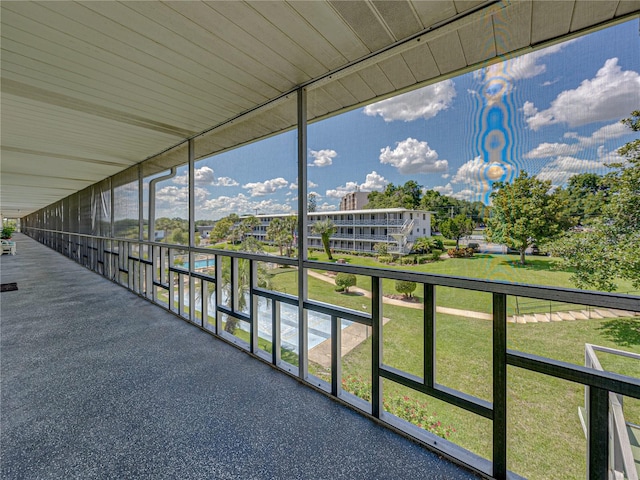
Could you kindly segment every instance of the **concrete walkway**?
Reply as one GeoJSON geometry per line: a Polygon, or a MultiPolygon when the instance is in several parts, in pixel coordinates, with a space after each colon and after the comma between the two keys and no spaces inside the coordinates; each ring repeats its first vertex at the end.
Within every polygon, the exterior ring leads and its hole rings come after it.
{"type": "Polygon", "coordinates": [[[16,235],[17,255],[0,256],[0,283],[17,283],[18,291],[0,292],[0,478],[13,479],[387,479],[469,479],[477,477],[245,353],[221,341],[23,235],[16,235]]]}

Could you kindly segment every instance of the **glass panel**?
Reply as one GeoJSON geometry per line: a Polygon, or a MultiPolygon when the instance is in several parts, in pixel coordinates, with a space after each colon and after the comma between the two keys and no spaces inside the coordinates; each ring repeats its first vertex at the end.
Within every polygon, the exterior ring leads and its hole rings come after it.
{"type": "Polygon", "coordinates": [[[446,439],[486,459],[492,459],[492,421],[424,394],[402,386],[383,378],[383,391],[384,411],[392,414],[424,430],[446,439]]]}
{"type": "Polygon", "coordinates": [[[299,324],[298,307],[292,305],[281,303],[279,320],[280,324],[281,340],[281,360],[295,367],[299,367],[299,348],[299,324]]]}
{"type": "Polygon", "coordinates": [[[208,275],[215,278],[215,255],[212,254],[194,253],[193,257],[194,259],[193,265],[188,264],[188,268],[192,271],[202,275],[208,275]]]}
{"type": "Polygon", "coordinates": [[[370,412],[372,375],[371,377],[372,353],[372,340],[369,334],[370,330],[365,327],[353,324],[349,324],[344,321],[342,323],[342,343],[341,347],[342,353],[342,377],[340,380],[343,394],[341,397],[358,407],[370,412]],[[356,334],[352,345],[348,344],[350,333],[356,334]],[[362,404],[363,400],[366,404],[362,404]]]}
{"type": "Polygon", "coordinates": [[[120,238],[126,238],[139,239],[139,217],[138,172],[137,168],[132,168],[115,176],[113,180],[114,212],[114,236],[120,238]]]}
{"type": "Polygon", "coordinates": [[[213,282],[203,281],[203,288],[201,292],[202,299],[206,308],[207,313],[204,320],[203,326],[207,329],[211,331],[215,331],[216,307],[216,300],[215,283],[213,282]]]}
{"type": "Polygon", "coordinates": [[[461,289],[447,289],[436,287],[436,382],[443,385],[488,401],[492,401],[492,346],[493,342],[492,329],[492,294],[461,289]],[[459,308],[443,307],[439,300],[441,290],[448,290],[452,298],[457,298],[459,308]]]}
{"type": "Polygon", "coordinates": [[[235,343],[248,350],[250,342],[250,328],[248,322],[226,314],[222,314],[222,334],[233,340],[235,343]]]}
{"type": "Polygon", "coordinates": [[[195,139],[196,210],[195,215],[197,235],[200,239],[200,245],[260,253],[264,252],[284,256],[295,256],[297,236],[297,136],[295,130],[243,145],[239,138],[254,139],[278,129],[277,124],[287,129],[295,124],[295,97],[273,105],[264,112],[257,112],[195,139]],[[232,149],[228,147],[242,145],[232,149]]]}
{"type": "MultiPolygon", "coordinates": [[[[637,333],[640,329],[640,313],[611,309],[599,308],[573,304],[518,298],[517,303],[511,302],[514,306],[508,320],[508,348],[583,366],[585,365],[585,343],[637,354],[640,354],[640,337],[637,333]]],[[[613,361],[610,366],[616,366],[617,362],[613,361]]],[[[599,352],[598,357],[604,355],[599,352]]]]}
{"type": "Polygon", "coordinates": [[[545,375],[539,374],[514,367],[508,367],[508,375],[509,383],[507,403],[508,417],[508,469],[527,478],[556,478],[560,471],[562,478],[579,480],[586,478],[586,438],[581,424],[579,408],[584,408],[584,389],[582,385],[568,382],[545,375]]]}
{"type": "Polygon", "coordinates": [[[161,287],[155,286],[155,302],[167,308],[168,306],[168,293],[167,289],[161,287]]]}
{"type": "Polygon", "coordinates": [[[273,262],[265,263],[260,261],[258,265],[259,283],[261,283],[260,277],[261,271],[264,276],[265,286],[264,288],[289,295],[297,296],[298,292],[298,269],[287,265],[283,265],[273,262]]]}
{"type": "Polygon", "coordinates": [[[307,269],[308,279],[308,295],[309,299],[343,307],[361,312],[370,314],[371,310],[371,281],[370,277],[329,271],[317,269],[307,269]]]}
{"type": "Polygon", "coordinates": [[[332,343],[337,340],[332,337],[331,316],[312,311],[307,311],[308,327],[307,333],[308,351],[308,370],[311,377],[309,381],[319,387],[327,391],[331,391],[331,381],[332,343]]]}
{"type": "Polygon", "coordinates": [[[416,376],[424,378],[424,312],[422,286],[412,282],[398,282],[386,279],[382,284],[385,295],[383,299],[383,363],[387,365],[416,376]],[[404,292],[398,295],[398,291],[404,292]]]}

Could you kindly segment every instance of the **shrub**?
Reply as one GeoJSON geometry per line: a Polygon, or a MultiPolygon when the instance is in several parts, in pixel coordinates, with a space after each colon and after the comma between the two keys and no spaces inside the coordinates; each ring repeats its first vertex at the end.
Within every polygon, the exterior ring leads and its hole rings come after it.
{"type": "Polygon", "coordinates": [[[442,239],[437,237],[431,237],[432,248],[432,252],[434,248],[435,249],[444,250],[444,245],[442,239]]]}
{"type": "Polygon", "coordinates": [[[424,264],[428,262],[429,261],[429,257],[423,256],[419,256],[421,257],[416,257],[417,263],[420,264],[424,264]]]}
{"type": "Polygon", "coordinates": [[[456,249],[454,248],[447,250],[447,254],[452,258],[465,258],[472,257],[474,253],[474,249],[466,247],[468,248],[464,248],[456,249]]]}
{"type": "Polygon", "coordinates": [[[348,292],[349,287],[355,286],[357,282],[356,276],[354,274],[342,273],[338,273],[335,278],[335,283],[337,287],[342,288],[344,292],[348,292]]]}
{"type": "Polygon", "coordinates": [[[405,296],[411,296],[413,291],[415,291],[417,284],[416,282],[400,280],[395,281],[395,290],[399,293],[403,294],[405,296]]]}
{"type": "Polygon", "coordinates": [[[436,261],[438,261],[443,252],[443,250],[439,249],[441,250],[432,250],[431,255],[431,260],[436,261]]]}
{"type": "Polygon", "coordinates": [[[479,252],[479,244],[473,242],[468,244],[468,248],[472,248],[475,253],[479,252]]]}
{"type": "Polygon", "coordinates": [[[400,264],[403,265],[413,265],[415,262],[415,258],[413,257],[404,257],[400,258],[400,264]]]}
{"type": "Polygon", "coordinates": [[[379,262],[388,264],[392,263],[393,259],[394,258],[390,255],[382,255],[378,257],[378,260],[379,262]]]}

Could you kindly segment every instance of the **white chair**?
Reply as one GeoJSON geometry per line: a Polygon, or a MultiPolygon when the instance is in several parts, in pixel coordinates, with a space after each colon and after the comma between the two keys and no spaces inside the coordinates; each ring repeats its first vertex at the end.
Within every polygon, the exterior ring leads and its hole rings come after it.
{"type": "Polygon", "coordinates": [[[15,255],[16,253],[16,243],[5,239],[1,239],[3,240],[0,240],[2,249],[2,254],[8,253],[7,254],[15,255]]]}

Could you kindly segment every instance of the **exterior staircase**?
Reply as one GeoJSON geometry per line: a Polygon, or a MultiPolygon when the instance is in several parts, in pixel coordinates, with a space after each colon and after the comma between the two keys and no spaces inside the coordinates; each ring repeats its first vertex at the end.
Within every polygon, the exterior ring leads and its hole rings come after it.
{"type": "Polygon", "coordinates": [[[530,323],[544,323],[564,321],[575,321],[591,319],[634,317],[640,316],[640,312],[627,311],[615,309],[595,308],[596,309],[584,310],[562,311],[539,313],[526,313],[508,316],[507,322],[523,324],[530,323]]]}

